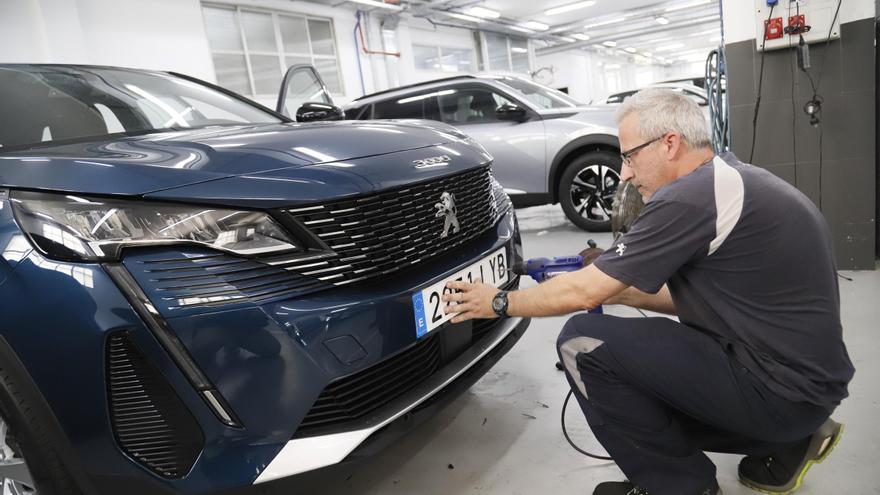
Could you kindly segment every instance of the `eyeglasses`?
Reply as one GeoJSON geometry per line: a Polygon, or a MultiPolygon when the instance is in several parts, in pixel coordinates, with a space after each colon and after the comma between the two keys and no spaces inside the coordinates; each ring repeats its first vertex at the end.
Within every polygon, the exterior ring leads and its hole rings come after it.
{"type": "Polygon", "coordinates": [[[620,153],[623,164],[629,165],[632,157],[637,153],[648,146],[664,138],[665,134],[628,150],[620,153]]]}

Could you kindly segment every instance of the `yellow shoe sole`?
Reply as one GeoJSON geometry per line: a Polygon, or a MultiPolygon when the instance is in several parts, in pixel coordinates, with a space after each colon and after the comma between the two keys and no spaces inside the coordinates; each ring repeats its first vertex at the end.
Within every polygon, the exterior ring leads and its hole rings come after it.
{"type": "Polygon", "coordinates": [[[740,483],[749,488],[755,491],[769,495],[786,495],[794,493],[801,488],[804,478],[809,469],[815,464],[821,463],[829,456],[831,452],[838,444],[845,428],[842,423],[839,430],[832,440],[831,444],[827,446],[823,454],[818,458],[814,460],[808,460],[802,468],[797,477],[794,486],[788,490],[780,491],[776,491],[757,486],[739,477],[740,483]]]}

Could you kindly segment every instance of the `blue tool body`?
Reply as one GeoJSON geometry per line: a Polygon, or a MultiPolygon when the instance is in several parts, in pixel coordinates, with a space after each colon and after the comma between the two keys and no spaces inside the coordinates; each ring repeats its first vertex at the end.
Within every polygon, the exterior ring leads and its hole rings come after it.
{"type": "MultiPolygon", "coordinates": [[[[528,275],[539,283],[543,282],[561,273],[577,271],[584,267],[584,258],[578,254],[574,256],[565,256],[549,258],[535,258],[529,259],[519,265],[515,265],[512,271],[520,275],[528,275]]],[[[602,306],[600,305],[588,312],[600,314],[603,313],[602,306]]]]}

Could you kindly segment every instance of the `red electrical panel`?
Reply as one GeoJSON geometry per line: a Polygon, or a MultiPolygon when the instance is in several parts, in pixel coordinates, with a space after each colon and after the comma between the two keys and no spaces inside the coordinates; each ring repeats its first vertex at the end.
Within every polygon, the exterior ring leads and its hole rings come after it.
{"type": "Polygon", "coordinates": [[[779,39],[783,37],[784,33],[784,29],[783,20],[780,16],[776,18],[773,18],[768,21],[764,21],[765,32],[764,35],[764,39],[767,40],[779,39]]]}
{"type": "Polygon", "coordinates": [[[805,33],[810,31],[810,26],[806,26],[805,15],[803,14],[793,16],[788,17],[788,25],[784,32],[790,35],[796,35],[805,33]]]}

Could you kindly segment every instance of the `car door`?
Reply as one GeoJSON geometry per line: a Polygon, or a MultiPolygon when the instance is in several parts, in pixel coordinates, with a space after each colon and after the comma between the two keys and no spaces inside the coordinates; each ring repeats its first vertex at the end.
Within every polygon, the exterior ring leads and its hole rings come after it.
{"type": "Polygon", "coordinates": [[[307,64],[298,64],[289,68],[282,82],[276,107],[276,111],[288,117],[294,118],[299,122],[321,120],[338,120],[344,118],[344,112],[335,105],[325,84],[314,67],[307,64]]]}
{"type": "Polygon", "coordinates": [[[441,120],[455,126],[485,147],[494,156],[493,172],[498,180],[511,195],[531,193],[546,193],[547,182],[546,141],[544,121],[526,105],[510,96],[488,85],[473,83],[451,86],[435,93],[441,120]],[[511,119],[496,110],[505,105],[514,105],[526,110],[523,118],[511,119]]]}

